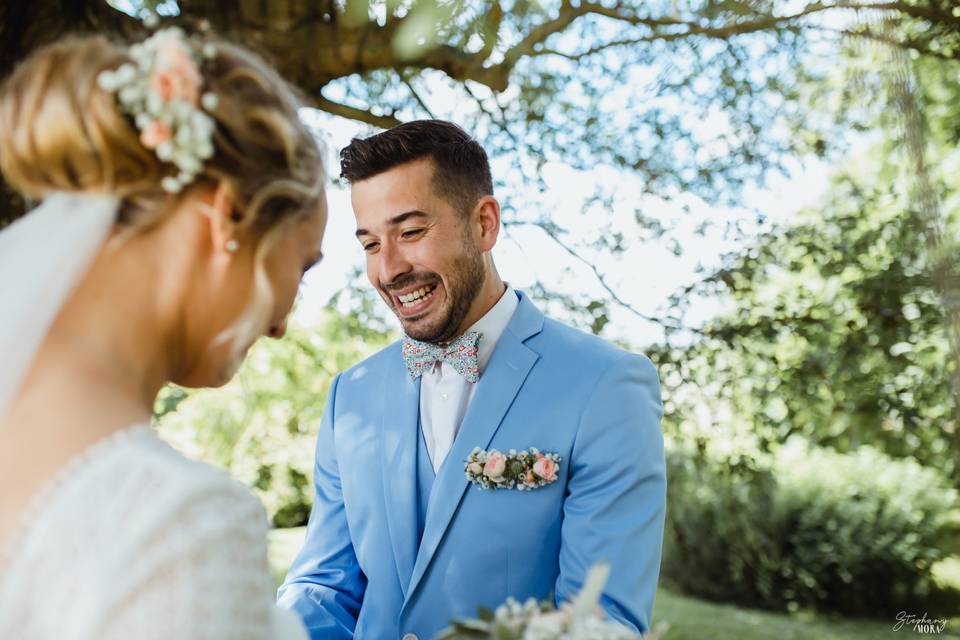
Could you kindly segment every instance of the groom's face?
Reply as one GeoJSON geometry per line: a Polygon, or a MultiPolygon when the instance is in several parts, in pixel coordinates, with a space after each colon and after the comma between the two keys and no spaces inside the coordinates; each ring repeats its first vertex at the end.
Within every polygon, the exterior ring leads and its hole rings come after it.
{"type": "Polygon", "coordinates": [[[400,321],[406,333],[414,339],[429,342],[444,342],[455,337],[482,287],[486,273],[483,252],[471,233],[466,212],[460,212],[446,199],[437,195],[433,182],[434,163],[426,158],[407,163],[353,184],[351,199],[357,222],[357,236],[366,254],[368,279],[400,321]]]}

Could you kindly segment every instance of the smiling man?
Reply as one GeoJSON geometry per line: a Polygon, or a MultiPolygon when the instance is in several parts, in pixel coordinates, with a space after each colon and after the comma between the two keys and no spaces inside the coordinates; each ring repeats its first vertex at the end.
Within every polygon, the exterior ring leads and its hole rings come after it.
{"type": "Polygon", "coordinates": [[[591,565],[607,560],[613,568],[600,603],[609,616],[642,633],[649,627],[659,570],[666,484],[660,423],[662,412],[658,377],[651,362],[544,316],[527,296],[502,281],[491,256],[502,224],[486,154],[460,127],[443,121],[417,121],[350,144],[341,154],[342,176],[351,183],[358,239],[366,254],[368,279],[403,326],[406,337],[336,377],[330,390],[316,450],[315,499],[304,545],[279,592],[279,602],[301,614],[314,639],[431,639],[455,618],[475,616],[478,607],[494,608],[509,597],[566,600],[577,594],[591,565]]]}

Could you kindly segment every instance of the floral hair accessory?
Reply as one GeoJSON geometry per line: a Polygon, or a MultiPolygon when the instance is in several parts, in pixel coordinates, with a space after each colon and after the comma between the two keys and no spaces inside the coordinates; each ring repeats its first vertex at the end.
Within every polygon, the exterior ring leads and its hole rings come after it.
{"type": "MultiPolygon", "coordinates": [[[[203,162],[215,153],[212,140],[216,121],[207,113],[217,108],[217,96],[211,92],[201,93],[202,85],[198,56],[193,53],[182,30],[172,27],[158,31],[142,42],[131,46],[129,52],[133,62],[125,63],[115,70],[104,71],[97,77],[100,88],[115,94],[122,111],[132,117],[140,135],[141,144],[155,152],[160,161],[174,164],[178,175],[165,177],[160,184],[169,193],[177,193],[194,180],[203,167],[203,162]]],[[[216,56],[216,50],[209,45],[201,51],[204,59],[216,56]]]]}
{"type": "Polygon", "coordinates": [[[512,450],[505,454],[494,449],[488,452],[476,447],[465,462],[465,474],[468,480],[484,489],[506,489],[529,490],[539,488],[556,481],[561,458],[558,454],[541,452],[532,446],[529,450],[519,452],[512,450]]]}

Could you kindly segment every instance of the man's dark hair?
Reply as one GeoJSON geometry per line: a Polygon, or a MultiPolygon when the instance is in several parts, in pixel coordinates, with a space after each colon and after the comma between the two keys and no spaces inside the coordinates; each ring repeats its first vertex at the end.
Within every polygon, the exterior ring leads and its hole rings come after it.
{"type": "Polygon", "coordinates": [[[462,213],[468,213],[480,197],[493,194],[492,178],[487,155],[483,148],[456,124],[440,120],[421,120],[403,124],[365,139],[356,138],[340,152],[342,178],[352,183],[378,175],[402,164],[425,157],[432,158],[434,166],[433,185],[437,192],[462,213]]]}

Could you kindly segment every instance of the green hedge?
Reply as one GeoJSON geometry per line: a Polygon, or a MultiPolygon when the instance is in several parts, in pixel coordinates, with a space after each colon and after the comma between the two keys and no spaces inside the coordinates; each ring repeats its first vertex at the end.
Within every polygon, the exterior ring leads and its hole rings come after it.
{"type": "Polygon", "coordinates": [[[715,600],[777,610],[807,609],[886,617],[920,605],[954,606],[957,600],[934,584],[931,567],[952,552],[950,545],[957,537],[956,523],[957,494],[938,473],[911,460],[895,460],[867,446],[847,455],[793,441],[772,455],[743,452],[718,454],[703,440],[693,445],[668,447],[668,518],[662,575],[666,583],[686,593],[715,600]]]}
{"type": "Polygon", "coordinates": [[[291,329],[282,341],[260,341],[250,352],[237,376],[224,388],[187,391],[176,387],[168,387],[160,394],[155,410],[159,431],[166,440],[186,454],[225,469],[256,492],[262,500],[275,527],[292,527],[307,524],[313,496],[312,475],[317,434],[332,377],[387,343],[391,336],[358,326],[355,318],[330,311],[318,326],[307,329],[291,329]]]}

